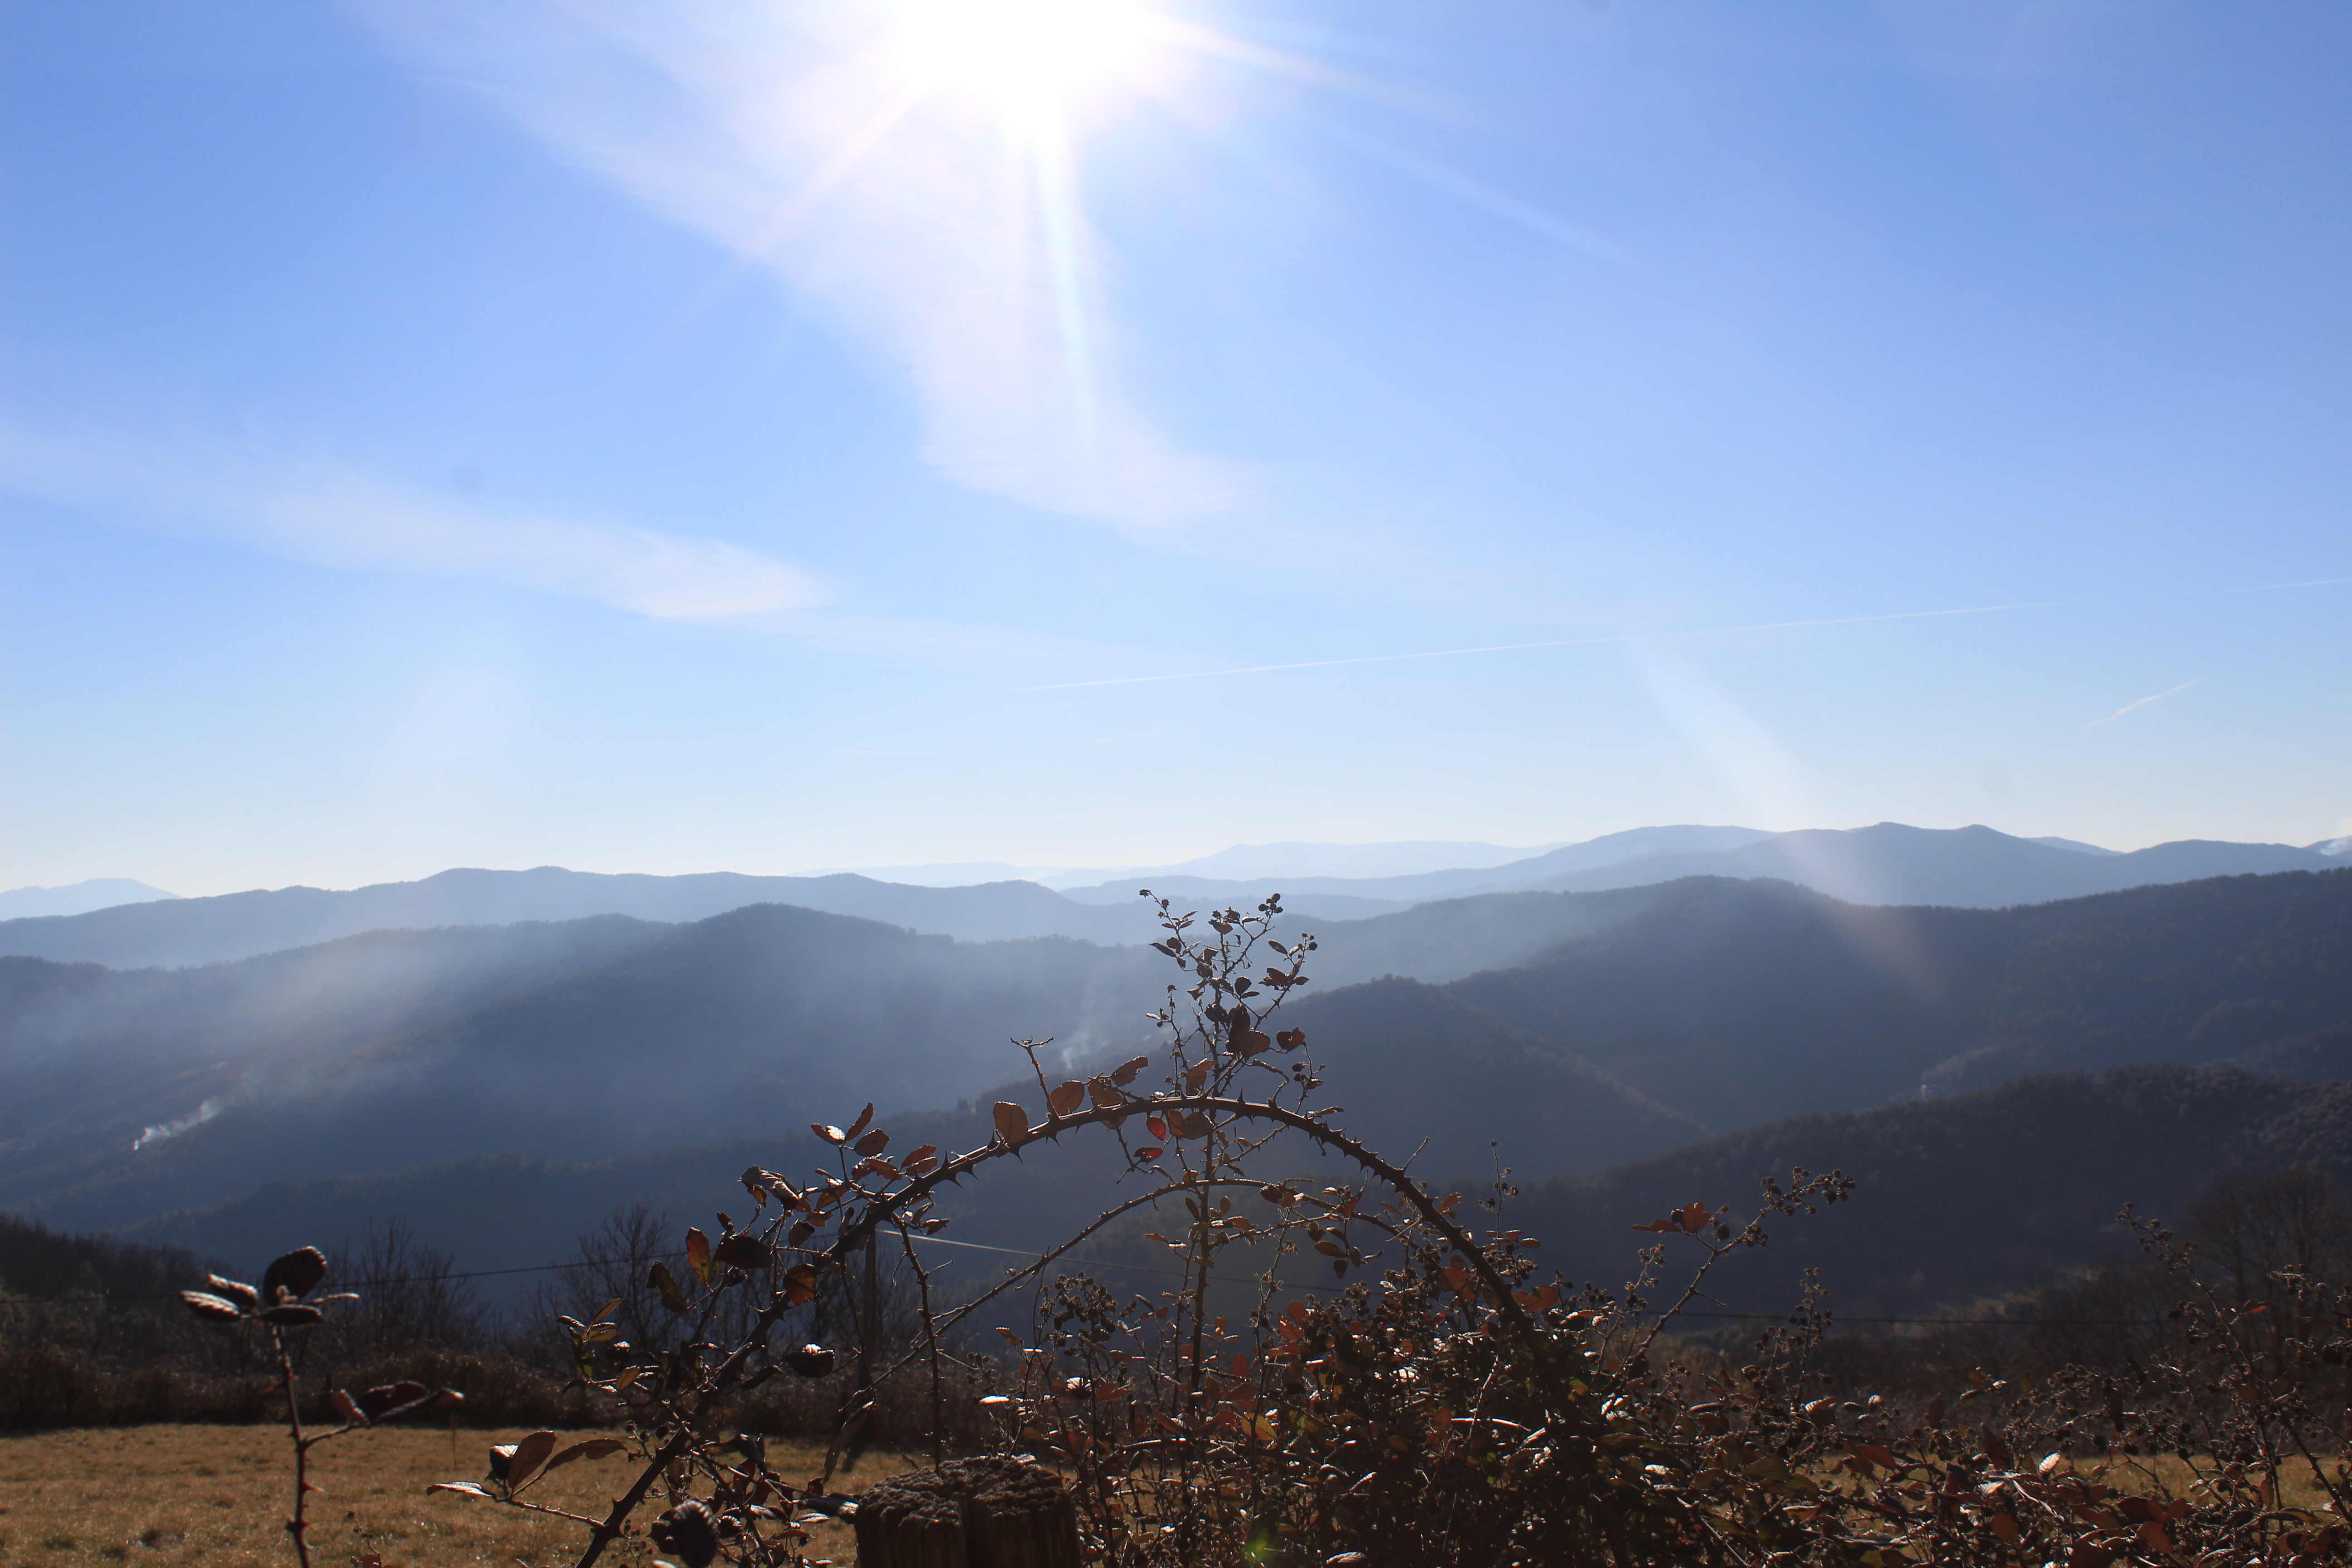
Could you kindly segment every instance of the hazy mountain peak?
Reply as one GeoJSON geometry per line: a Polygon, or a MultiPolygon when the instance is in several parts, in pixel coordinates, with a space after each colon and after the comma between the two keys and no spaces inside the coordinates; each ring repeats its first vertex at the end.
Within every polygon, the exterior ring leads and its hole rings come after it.
{"type": "Polygon", "coordinates": [[[1558,845],[1514,847],[1476,841],[1403,841],[1354,844],[1281,841],[1234,846],[1204,857],[1157,868],[1162,872],[1213,877],[1378,877],[1459,868],[1481,869],[1538,855],[1558,845]]]}
{"type": "MultiPolygon", "coordinates": [[[[1050,886],[1052,878],[1069,873],[1066,867],[1026,867],[994,861],[965,861],[819,869],[803,873],[812,879],[847,874],[903,885],[947,888],[1028,879],[1050,886]]],[[[1089,871],[1077,874],[1090,878],[1100,874],[1089,871]]]]}
{"type": "Polygon", "coordinates": [[[0,892],[0,920],[44,916],[71,916],[122,905],[177,899],[181,896],[135,880],[124,879],[94,879],[58,887],[30,886],[0,892]]]}
{"type": "Polygon", "coordinates": [[[2121,852],[2086,842],[2057,836],[2042,836],[2031,838],[2026,841],[2044,846],[2097,856],[2116,856],[2121,852]]]}

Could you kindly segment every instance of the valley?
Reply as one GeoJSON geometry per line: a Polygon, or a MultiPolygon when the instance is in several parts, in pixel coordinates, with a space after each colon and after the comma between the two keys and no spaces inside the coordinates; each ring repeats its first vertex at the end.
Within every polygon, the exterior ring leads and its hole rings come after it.
{"type": "MultiPolygon", "coordinates": [[[[2352,1172],[2330,1087],[2352,1076],[2352,871],[2294,871],[2167,883],[2007,909],[1853,903],[1780,879],[1696,876],[1594,891],[1517,889],[1432,900],[1360,920],[1280,917],[1318,938],[1310,984],[1283,1008],[1325,1064],[1341,1127],[1439,1183],[1471,1189],[1507,1166],[1559,1264],[1602,1280],[1629,1256],[1617,1225],[1688,1187],[1727,1202],[1788,1164],[1848,1169],[1863,1187],[1819,1245],[1831,1286],[1853,1300],[1922,1310],[2055,1277],[2101,1256],[2121,1203],[2173,1203],[2228,1172],[2302,1163],[2352,1172]],[[1908,1192],[1977,1193],[1991,1181],[2029,1239],[1936,1248],[1935,1268],[1871,1217],[1908,1192]],[[2142,1106],[2168,1094],[2200,1131],[2193,1156],[2142,1106]]],[[[788,903],[759,902],[687,921],[617,913],[376,930],[248,958],[135,969],[22,955],[0,959],[0,1207],[67,1230],[118,1233],[228,1258],[394,1216],[469,1267],[551,1254],[626,1202],[693,1215],[750,1163],[791,1169],[823,1152],[801,1129],[873,1102],[899,1138],[955,1149],[989,1141],[988,1104],[1035,1098],[1012,1041],[1042,1039],[1053,1070],[1080,1076],[1152,1047],[1148,1020],[1165,963],[1145,947],[1053,932],[972,939],[788,903]]],[[[1055,1150],[1003,1179],[961,1220],[975,1241],[1036,1246],[1085,1217],[1072,1194],[1118,1175],[1103,1152],[1055,1150]]],[[[536,913],[603,887],[558,879],[499,908],[536,913]]],[[[1005,889],[892,889],[900,913],[930,898],[997,899],[1005,889]]],[[[658,890],[672,915],[741,894],[698,886],[658,890]]],[[[1755,1277],[1760,1294],[1785,1293],[1798,1245],[1755,1277]]],[[[195,899],[113,912],[184,918],[195,899]]]]}

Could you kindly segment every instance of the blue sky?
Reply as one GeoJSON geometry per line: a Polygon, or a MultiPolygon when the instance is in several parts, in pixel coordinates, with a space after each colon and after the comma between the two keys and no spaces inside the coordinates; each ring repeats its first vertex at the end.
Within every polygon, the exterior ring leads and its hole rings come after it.
{"type": "Polygon", "coordinates": [[[408,878],[456,864],[671,872],[994,858],[1027,864],[1150,864],[1260,839],[1570,839],[1650,822],[1987,824],[2128,847],[2186,836],[2305,842],[2352,830],[2352,351],[2350,9],[2331,4],[1631,5],[988,0],[395,0],[354,4],[0,4],[0,885],[131,875],[183,892],[408,878]]]}

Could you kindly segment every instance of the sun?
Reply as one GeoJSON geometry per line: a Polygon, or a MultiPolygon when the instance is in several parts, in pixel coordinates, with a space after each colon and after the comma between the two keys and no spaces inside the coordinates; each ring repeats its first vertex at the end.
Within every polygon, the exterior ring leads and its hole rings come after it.
{"type": "Polygon", "coordinates": [[[904,68],[927,89],[982,100],[1013,122],[1059,119],[1077,100],[1108,92],[1138,78],[1164,41],[1169,25],[1140,0],[896,0],[892,43],[904,68]]]}

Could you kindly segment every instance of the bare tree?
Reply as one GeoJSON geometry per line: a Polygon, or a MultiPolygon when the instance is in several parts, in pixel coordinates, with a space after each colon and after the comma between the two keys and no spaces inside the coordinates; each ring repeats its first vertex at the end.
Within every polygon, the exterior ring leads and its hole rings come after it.
{"type": "Polygon", "coordinates": [[[596,1321],[613,1301],[620,1303],[610,1314],[623,1339],[651,1351],[666,1347],[680,1332],[677,1319],[662,1311],[659,1300],[646,1292],[646,1279],[656,1261],[675,1268],[684,1257],[667,1215],[642,1202],[619,1205],[574,1243],[578,1260],[557,1272],[551,1286],[540,1291],[542,1317],[559,1315],[584,1321],[596,1321]]]}
{"type": "Polygon", "coordinates": [[[2352,1210],[2337,1184],[2322,1171],[2304,1165],[2273,1173],[2230,1177],[2215,1184],[2189,1207],[2182,1233],[2191,1243],[2194,1272],[2233,1306],[2254,1310],[2273,1368],[2284,1373],[2289,1344],[2310,1331],[2301,1293],[2281,1286],[2288,1280],[2342,1280],[2352,1276],[2352,1210]]]}
{"type": "Polygon", "coordinates": [[[366,1356],[387,1356],[420,1350],[454,1350],[478,1344],[488,1326],[484,1310],[469,1281],[457,1277],[452,1254],[420,1243],[403,1217],[394,1215],[380,1227],[371,1225],[354,1252],[343,1284],[360,1298],[339,1323],[355,1351],[366,1356]]]}
{"type": "Polygon", "coordinates": [[[2218,1183],[2189,1206],[2181,1234],[2197,1247],[2202,1272],[2225,1289],[2241,1304],[2267,1295],[2271,1275],[2291,1270],[2306,1276],[2343,1278],[2352,1258],[2352,1211],[2336,1184],[2322,1171],[2305,1166],[2268,1173],[2233,1176],[2218,1183]]]}

